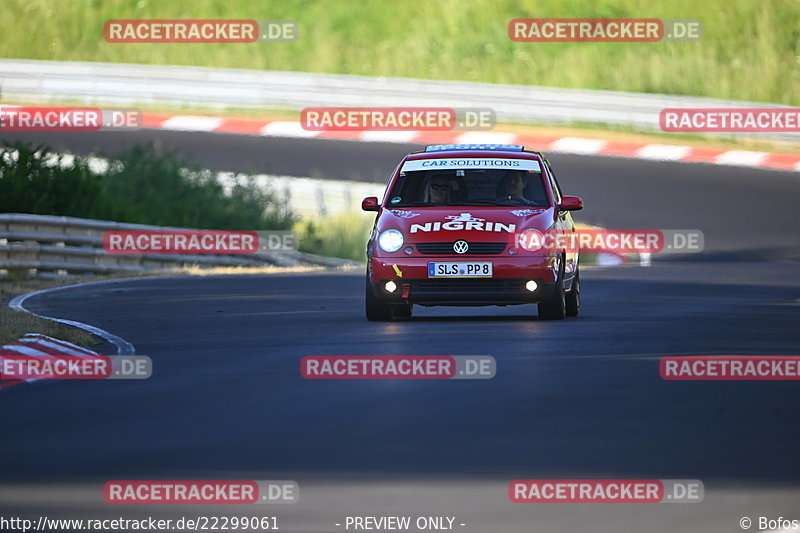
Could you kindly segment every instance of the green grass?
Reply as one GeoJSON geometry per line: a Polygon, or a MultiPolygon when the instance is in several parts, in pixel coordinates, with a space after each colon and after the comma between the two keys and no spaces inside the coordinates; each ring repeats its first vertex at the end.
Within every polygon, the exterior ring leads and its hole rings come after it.
{"type": "Polygon", "coordinates": [[[407,77],[694,95],[800,105],[800,12],[796,0],[657,0],[448,0],[364,1],[290,0],[256,2],[245,0],[5,0],[1,19],[2,57],[54,60],[99,61],[225,67],[407,77]],[[127,18],[237,18],[298,20],[300,26],[299,39],[293,43],[251,44],[111,44],[101,38],[104,20],[127,18]],[[702,19],[705,37],[699,42],[651,43],[514,43],[507,36],[508,20],[521,17],[629,17],[702,19]]]}
{"type": "Polygon", "coordinates": [[[322,219],[307,218],[296,223],[293,229],[298,235],[300,243],[300,250],[319,255],[337,257],[364,262],[366,261],[366,247],[374,220],[374,214],[368,214],[360,212],[352,212],[335,215],[322,219]]]}
{"type": "Polygon", "coordinates": [[[87,332],[28,314],[23,312],[0,306],[0,345],[12,343],[21,338],[28,333],[39,333],[77,344],[89,347],[97,341],[87,332]]]}

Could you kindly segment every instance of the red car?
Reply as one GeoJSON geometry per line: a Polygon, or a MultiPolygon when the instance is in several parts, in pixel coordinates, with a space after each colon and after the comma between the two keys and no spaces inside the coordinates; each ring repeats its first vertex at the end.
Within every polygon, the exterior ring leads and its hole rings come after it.
{"type": "Polygon", "coordinates": [[[384,321],[411,316],[413,305],[483,306],[537,303],[540,319],[561,319],[579,314],[580,288],[577,250],[532,247],[526,233],[551,231],[574,232],[574,225],[569,212],[583,208],[582,200],[574,196],[563,196],[547,159],[541,154],[516,145],[434,145],[424,151],[407,155],[398,166],[389,182],[382,206],[376,197],[364,198],[361,209],[378,212],[367,248],[366,313],[368,320],[384,321]]]}

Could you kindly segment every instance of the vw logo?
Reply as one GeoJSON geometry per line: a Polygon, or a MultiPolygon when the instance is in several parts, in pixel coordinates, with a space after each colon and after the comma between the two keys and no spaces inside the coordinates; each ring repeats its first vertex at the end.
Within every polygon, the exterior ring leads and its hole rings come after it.
{"type": "Polygon", "coordinates": [[[461,254],[463,254],[467,252],[469,248],[467,241],[463,240],[457,240],[453,245],[453,249],[456,253],[461,254]]]}

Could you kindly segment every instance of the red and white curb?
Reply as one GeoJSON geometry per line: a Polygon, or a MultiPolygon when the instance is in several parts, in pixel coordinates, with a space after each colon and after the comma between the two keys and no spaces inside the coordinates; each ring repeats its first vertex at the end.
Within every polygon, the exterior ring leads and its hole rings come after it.
{"type": "MultiPolygon", "coordinates": [[[[40,357],[58,355],[66,355],[84,358],[101,357],[97,353],[86,348],[64,341],[40,334],[28,334],[16,342],[0,347],[0,365],[2,365],[3,356],[17,356],[21,355],[35,357],[40,357]]],[[[0,390],[17,385],[38,381],[34,379],[21,380],[15,379],[0,379],[0,390]]]]}
{"type": "Polygon", "coordinates": [[[405,131],[305,131],[299,121],[271,121],[184,115],[169,115],[145,113],[143,117],[144,128],[183,131],[232,133],[276,137],[333,139],[372,142],[435,144],[468,144],[477,143],[519,144],[545,152],[556,152],[587,155],[600,155],[663,161],[694,162],[738,166],[800,171],[800,155],[662,144],[609,141],[589,138],[525,135],[507,132],[469,132],[449,131],[437,132],[405,131]]]}

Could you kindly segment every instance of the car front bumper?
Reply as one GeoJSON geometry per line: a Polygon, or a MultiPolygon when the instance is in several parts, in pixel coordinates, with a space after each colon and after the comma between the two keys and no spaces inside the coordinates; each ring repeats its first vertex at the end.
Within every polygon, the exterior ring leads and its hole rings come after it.
{"type": "Polygon", "coordinates": [[[553,256],[522,256],[512,257],[480,256],[458,257],[382,257],[368,259],[369,286],[376,298],[386,303],[409,303],[425,305],[502,305],[536,303],[548,299],[555,290],[559,265],[553,256]],[[466,278],[428,277],[428,262],[491,261],[494,275],[490,278],[466,278]],[[385,283],[393,280],[397,288],[392,292],[385,290],[385,283]],[[532,280],[537,283],[537,289],[533,291],[526,289],[526,283],[532,280]]]}

